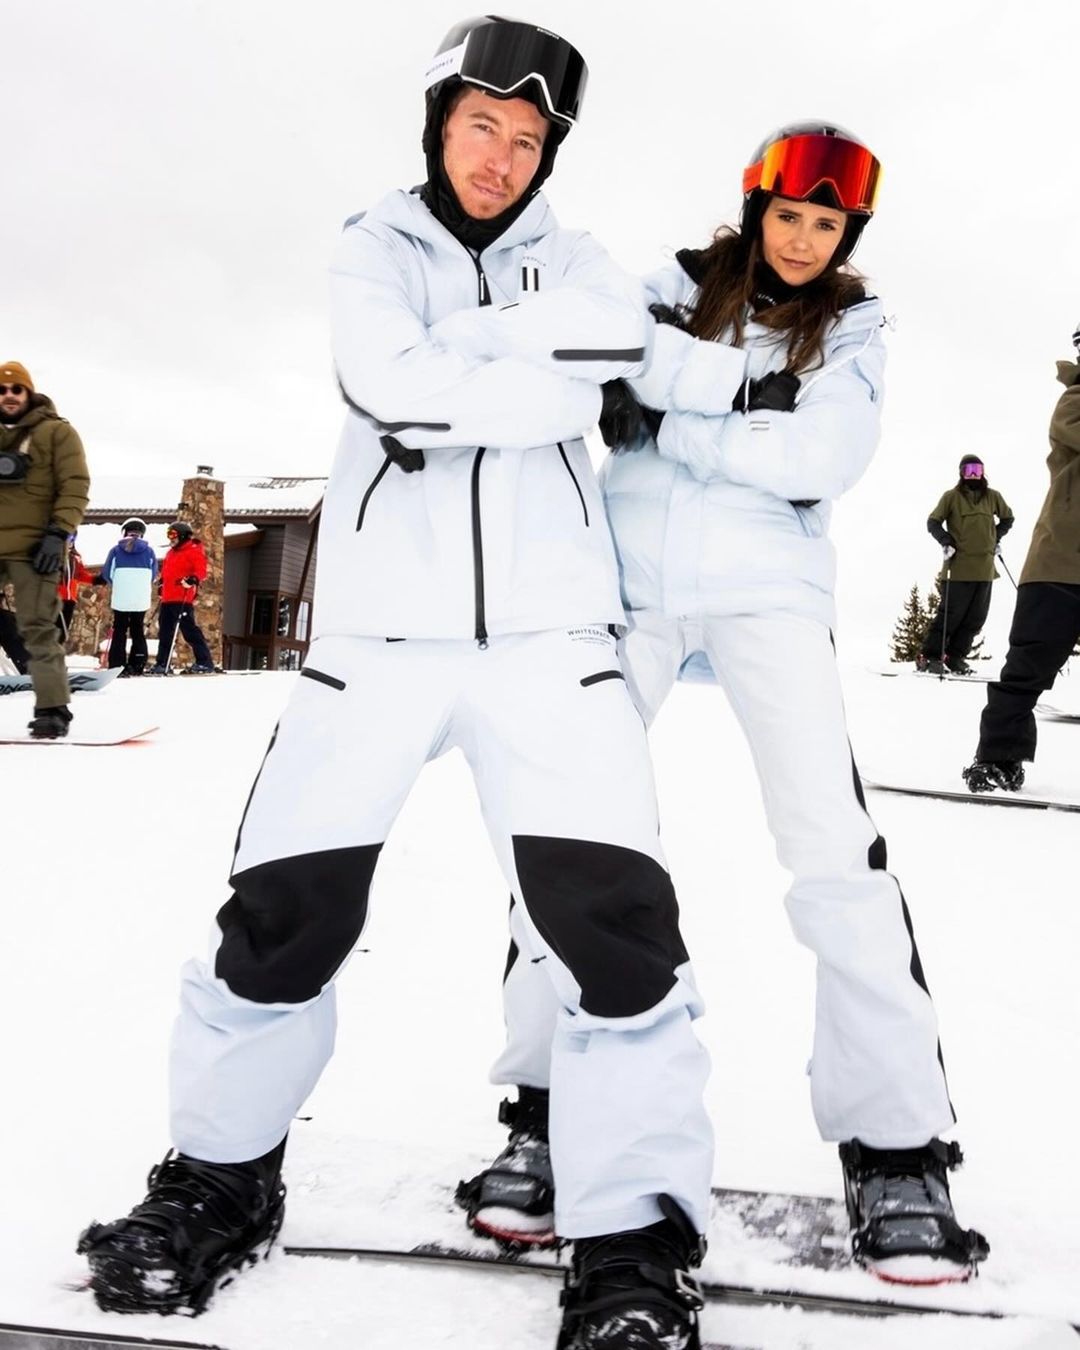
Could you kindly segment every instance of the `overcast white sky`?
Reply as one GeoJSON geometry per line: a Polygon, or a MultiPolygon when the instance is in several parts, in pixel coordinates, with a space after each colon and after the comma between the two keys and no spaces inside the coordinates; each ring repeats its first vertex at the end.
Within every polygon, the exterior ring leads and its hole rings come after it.
{"type": "MultiPolygon", "coordinates": [[[[423,176],[421,71],[447,27],[470,11],[446,0],[374,5],[338,0],[32,0],[0,0],[5,156],[0,226],[0,359],[19,358],[83,435],[95,473],[189,471],[206,462],[219,473],[324,473],[329,466],[340,422],[325,319],[326,269],[343,218],[423,176]]],[[[610,0],[516,0],[509,13],[554,28],[579,45],[591,68],[583,119],[564,147],[547,193],[564,224],[589,227],[629,269],[650,270],[668,249],[704,242],[715,225],[737,215],[741,167],[766,130],[797,117],[824,116],[848,126],[872,146],[886,167],[879,211],[856,258],[899,323],[891,338],[885,440],[870,473],[838,509],[833,533],[841,553],[842,639],[873,633],[882,648],[906,588],[932,577],[935,555],[923,522],[966,451],[979,452],[1019,516],[1009,561],[1016,572],[1045,487],[1046,423],[1056,395],[1053,360],[1070,355],[1069,335],[1080,317],[1079,6],[1075,0],[1035,0],[1008,6],[976,0],[799,0],[642,4],[610,0]]],[[[1012,604],[1001,583],[991,624],[1005,628],[1012,604]]]]}

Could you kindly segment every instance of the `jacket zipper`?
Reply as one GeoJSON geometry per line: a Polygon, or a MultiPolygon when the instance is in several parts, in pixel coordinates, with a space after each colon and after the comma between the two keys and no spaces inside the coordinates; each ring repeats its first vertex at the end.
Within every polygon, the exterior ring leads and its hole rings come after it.
{"type": "Polygon", "coordinates": [[[362,499],[357,519],[356,530],[358,533],[362,526],[369,501],[374,491],[391,466],[392,461],[387,457],[368,487],[362,499]]]}
{"type": "Polygon", "coordinates": [[[589,518],[586,503],[582,491],[564,448],[562,443],[558,442],[558,448],[564,464],[577,492],[583,513],[585,526],[589,528],[589,518]]]}
{"type": "MultiPolygon", "coordinates": [[[[488,648],[488,635],[486,627],[486,607],[480,491],[480,467],[487,447],[479,446],[474,458],[471,477],[471,509],[474,586],[475,638],[481,651],[488,648]]],[[[489,287],[478,257],[468,250],[477,272],[479,305],[483,307],[491,304],[489,287]]]]}

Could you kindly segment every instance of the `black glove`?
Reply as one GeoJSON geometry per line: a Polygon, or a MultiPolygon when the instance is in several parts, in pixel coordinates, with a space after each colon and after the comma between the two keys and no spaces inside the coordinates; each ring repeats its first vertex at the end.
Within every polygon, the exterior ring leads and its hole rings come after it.
{"type": "Polygon", "coordinates": [[[103,575],[99,574],[93,578],[91,584],[94,586],[104,586],[109,584],[107,579],[103,575]]]}
{"type": "Polygon", "coordinates": [[[788,371],[766,373],[762,378],[743,382],[733,400],[732,409],[739,412],[766,410],[790,412],[794,409],[796,396],[801,384],[798,376],[788,371]]]}
{"type": "Polygon", "coordinates": [[[421,449],[411,449],[404,446],[392,435],[386,434],[380,437],[380,443],[387,457],[406,473],[422,470],[425,466],[425,459],[421,449]]]}
{"type": "Polygon", "coordinates": [[[199,579],[194,576],[190,576],[182,578],[182,584],[188,588],[197,588],[199,584],[199,579]]]}
{"type": "Polygon", "coordinates": [[[678,309],[658,302],[649,306],[649,312],[654,318],[658,324],[664,324],[676,327],[683,331],[687,331],[685,319],[678,309]]]}
{"type": "Polygon", "coordinates": [[[601,387],[603,401],[599,419],[599,428],[605,444],[615,452],[638,444],[644,435],[645,423],[642,408],[624,380],[615,380],[604,383],[601,387]]]}
{"type": "Polygon", "coordinates": [[[62,566],[67,535],[65,531],[50,528],[42,537],[31,555],[31,563],[38,574],[45,575],[59,571],[62,566]]]}

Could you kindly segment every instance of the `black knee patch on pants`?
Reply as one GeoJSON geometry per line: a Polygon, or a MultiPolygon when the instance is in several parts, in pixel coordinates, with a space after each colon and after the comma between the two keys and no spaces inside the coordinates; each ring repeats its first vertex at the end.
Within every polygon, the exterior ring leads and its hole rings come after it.
{"type": "Polygon", "coordinates": [[[689,959],[678,928],[678,905],[669,875],[656,861],[636,851],[595,842],[532,836],[514,836],[515,865],[521,886],[521,898],[541,935],[568,968],[581,988],[581,1009],[604,1018],[634,1016],[652,1008],[666,996],[676,982],[675,969],[689,959]]]}
{"type": "Polygon", "coordinates": [[[303,1003],[317,996],[333,977],[358,940],[366,919],[370,885],[381,844],[331,850],[276,860],[234,874],[230,880],[235,892],[216,916],[223,936],[214,970],[235,995],[258,1003],[303,1003]]]}

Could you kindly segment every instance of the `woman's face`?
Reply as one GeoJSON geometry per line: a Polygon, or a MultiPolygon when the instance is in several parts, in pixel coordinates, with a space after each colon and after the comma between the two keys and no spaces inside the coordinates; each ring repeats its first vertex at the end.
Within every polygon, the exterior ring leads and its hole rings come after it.
{"type": "Polygon", "coordinates": [[[809,283],[824,272],[843,237],[847,221],[845,212],[821,206],[774,196],[769,202],[762,220],[762,242],[764,259],[787,284],[797,286],[809,283]]]}

